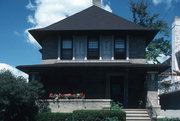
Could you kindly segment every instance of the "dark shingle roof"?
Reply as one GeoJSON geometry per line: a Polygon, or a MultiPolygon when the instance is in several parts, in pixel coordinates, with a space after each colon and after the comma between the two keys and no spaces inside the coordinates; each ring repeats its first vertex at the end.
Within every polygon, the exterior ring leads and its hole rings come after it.
{"type": "Polygon", "coordinates": [[[95,6],[93,6],[76,14],[58,22],[47,27],[40,29],[41,30],[145,30],[150,29],[141,26],[116,15],[109,12],[105,10],[95,6]]]}
{"type": "Polygon", "coordinates": [[[44,28],[38,29],[29,30],[29,31],[35,39],[39,42],[38,38],[39,39],[41,39],[42,34],[45,34],[45,32],[53,32],[72,31],[140,31],[153,32],[151,33],[153,36],[157,34],[158,30],[155,30],[144,27],[134,23],[107,11],[101,8],[94,6],[92,6],[80,12],[58,22],[44,28]]]}
{"type": "Polygon", "coordinates": [[[40,30],[59,30],[63,31],[64,30],[151,30],[148,28],[146,28],[125,19],[109,12],[101,8],[94,6],[91,7],[82,11],[78,13],[51,25],[41,29],[37,29],[40,30]]]}

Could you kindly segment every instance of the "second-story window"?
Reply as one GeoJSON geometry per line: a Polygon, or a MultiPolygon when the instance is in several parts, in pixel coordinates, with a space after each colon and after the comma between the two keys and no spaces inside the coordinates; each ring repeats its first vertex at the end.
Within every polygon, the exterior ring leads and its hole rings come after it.
{"type": "Polygon", "coordinates": [[[117,37],[116,39],[115,37],[114,48],[114,58],[117,59],[125,59],[126,57],[125,43],[125,39],[123,38],[117,37]]]}
{"type": "Polygon", "coordinates": [[[72,39],[68,38],[63,38],[61,45],[62,45],[61,48],[61,58],[64,59],[72,59],[72,54],[73,56],[72,52],[73,54],[72,49],[73,51],[72,46],[72,39]]]}
{"type": "Polygon", "coordinates": [[[87,52],[87,58],[90,59],[99,59],[99,42],[98,37],[89,37],[88,39],[87,52]]]}

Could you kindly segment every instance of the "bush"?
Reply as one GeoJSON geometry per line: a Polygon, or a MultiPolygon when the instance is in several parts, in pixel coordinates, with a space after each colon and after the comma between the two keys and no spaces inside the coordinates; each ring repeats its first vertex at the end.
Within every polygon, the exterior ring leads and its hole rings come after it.
{"type": "Polygon", "coordinates": [[[73,120],[76,121],[125,121],[125,112],[123,112],[119,110],[77,110],[79,111],[74,111],[73,114],[73,120]]]}
{"type": "Polygon", "coordinates": [[[125,112],[114,110],[77,110],[79,111],[75,111],[72,113],[41,113],[37,116],[36,121],[125,121],[125,112]]]}
{"type": "Polygon", "coordinates": [[[109,109],[114,110],[121,110],[123,106],[121,105],[123,104],[117,101],[117,102],[112,101],[111,104],[111,108],[109,109]]]}
{"type": "Polygon", "coordinates": [[[42,92],[41,87],[42,89],[42,85],[37,82],[31,82],[27,83],[27,81],[22,77],[17,77],[14,75],[9,71],[3,71],[0,71],[0,121],[34,121],[34,119],[38,112],[38,107],[35,102],[40,96],[42,92]]]}
{"type": "Polygon", "coordinates": [[[176,118],[164,118],[166,119],[157,120],[160,121],[180,121],[180,119],[176,118]]]}
{"type": "Polygon", "coordinates": [[[72,121],[72,113],[40,113],[38,116],[37,114],[36,121],[72,121]]]}

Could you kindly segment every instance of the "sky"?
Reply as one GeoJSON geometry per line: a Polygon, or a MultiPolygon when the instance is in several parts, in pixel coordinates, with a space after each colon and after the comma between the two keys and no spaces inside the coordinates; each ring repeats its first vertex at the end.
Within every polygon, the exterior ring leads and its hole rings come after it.
{"type": "MultiPolygon", "coordinates": [[[[74,14],[91,6],[93,2],[90,0],[0,0],[0,28],[1,26],[0,33],[0,69],[4,69],[3,68],[12,70],[14,74],[21,75],[27,77],[27,75],[13,68],[19,65],[26,65],[41,64],[41,55],[39,51],[40,47],[39,45],[28,32],[29,29],[39,28],[47,26],[53,23],[63,19],[74,14]]],[[[150,6],[149,11],[152,13],[160,13],[160,19],[162,19],[168,23],[169,27],[171,27],[173,21],[176,15],[180,17],[180,0],[143,0],[148,2],[150,6]]],[[[124,18],[132,21],[132,16],[129,7],[129,0],[103,0],[102,8],[124,18]]],[[[134,0],[132,1],[138,1],[134,0]]]]}

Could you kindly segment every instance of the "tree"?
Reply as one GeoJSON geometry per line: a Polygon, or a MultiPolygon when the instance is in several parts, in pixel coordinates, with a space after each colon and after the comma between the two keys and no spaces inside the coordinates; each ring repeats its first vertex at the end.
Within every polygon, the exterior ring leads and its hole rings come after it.
{"type": "Polygon", "coordinates": [[[156,13],[151,15],[149,11],[148,13],[148,9],[150,5],[142,0],[138,0],[137,2],[130,1],[130,11],[132,12],[133,20],[136,23],[145,27],[151,28],[154,29],[160,29],[159,36],[157,37],[147,46],[146,51],[147,60],[150,60],[154,62],[155,63],[160,63],[157,59],[157,57],[160,57],[161,55],[166,56],[170,56],[171,54],[171,46],[169,38],[170,37],[170,33],[168,25],[165,21],[159,19],[160,15],[161,14],[156,13]]]}
{"type": "Polygon", "coordinates": [[[38,107],[36,104],[36,100],[39,99],[43,92],[42,87],[42,85],[36,81],[33,81],[28,83],[23,77],[17,77],[14,75],[9,71],[2,70],[4,71],[0,71],[0,121],[34,121],[34,118],[38,112],[38,107]]]}

